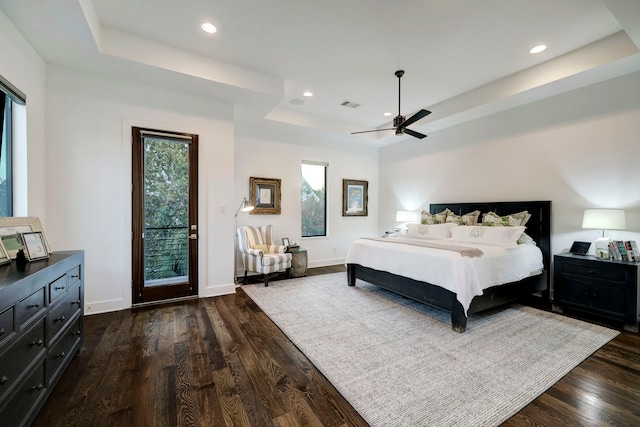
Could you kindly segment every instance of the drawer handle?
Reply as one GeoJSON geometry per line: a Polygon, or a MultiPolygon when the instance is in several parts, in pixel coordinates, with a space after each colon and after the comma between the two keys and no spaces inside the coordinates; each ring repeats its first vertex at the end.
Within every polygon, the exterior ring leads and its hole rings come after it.
{"type": "Polygon", "coordinates": [[[42,346],[43,344],[43,342],[40,338],[39,340],[31,343],[32,346],[42,346]]]}
{"type": "Polygon", "coordinates": [[[53,319],[56,321],[63,321],[63,323],[66,319],[64,315],[60,316],[59,318],[53,319]]]}
{"type": "Polygon", "coordinates": [[[28,308],[36,308],[36,309],[40,307],[40,304],[39,303],[35,303],[37,304],[29,305],[28,308]]]}
{"type": "Polygon", "coordinates": [[[54,290],[64,290],[65,288],[65,286],[61,286],[59,287],[55,287],[54,290]]]}
{"type": "Polygon", "coordinates": [[[77,304],[79,307],[81,303],[81,301],[79,299],[70,303],[72,304],[70,305],[77,304]]]}
{"type": "Polygon", "coordinates": [[[79,274],[75,274],[77,275],[71,275],[71,278],[76,279],[80,278],[79,277],[79,274]]]}
{"type": "Polygon", "coordinates": [[[8,380],[9,380],[7,376],[3,375],[0,379],[0,385],[2,385],[8,382],[8,380]]]}
{"type": "Polygon", "coordinates": [[[60,353],[55,356],[57,358],[64,358],[66,355],[64,351],[60,353]]]}
{"type": "Polygon", "coordinates": [[[44,388],[43,384],[39,383],[36,385],[31,387],[31,390],[34,391],[39,391],[43,389],[44,388]]]}
{"type": "Polygon", "coordinates": [[[5,329],[4,328],[0,328],[0,335],[3,335],[5,333],[5,329]]]}
{"type": "Polygon", "coordinates": [[[81,331],[79,330],[78,330],[74,332],[73,331],[72,336],[79,336],[81,335],[81,331]]]}

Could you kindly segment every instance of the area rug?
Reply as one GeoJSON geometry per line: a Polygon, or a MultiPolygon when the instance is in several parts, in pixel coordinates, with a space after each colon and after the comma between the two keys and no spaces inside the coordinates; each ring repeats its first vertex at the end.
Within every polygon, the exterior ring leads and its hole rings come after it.
{"type": "Polygon", "coordinates": [[[469,318],[466,332],[461,334],[452,331],[448,313],[414,302],[358,280],[355,288],[347,286],[346,272],[273,282],[266,288],[261,285],[242,286],[244,290],[326,377],[371,426],[496,426],[516,413],[616,335],[617,331],[521,305],[513,305],[469,318]]]}

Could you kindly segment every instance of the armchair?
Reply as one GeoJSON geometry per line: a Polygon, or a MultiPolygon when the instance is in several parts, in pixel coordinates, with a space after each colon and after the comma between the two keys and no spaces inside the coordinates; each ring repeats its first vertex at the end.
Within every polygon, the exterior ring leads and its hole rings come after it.
{"type": "Polygon", "coordinates": [[[245,271],[243,283],[246,283],[247,273],[250,271],[263,274],[265,287],[268,287],[268,275],[283,270],[288,270],[291,266],[292,255],[286,252],[286,246],[273,244],[272,235],[272,224],[260,227],[248,226],[242,226],[237,229],[238,239],[238,246],[241,253],[245,271]]]}

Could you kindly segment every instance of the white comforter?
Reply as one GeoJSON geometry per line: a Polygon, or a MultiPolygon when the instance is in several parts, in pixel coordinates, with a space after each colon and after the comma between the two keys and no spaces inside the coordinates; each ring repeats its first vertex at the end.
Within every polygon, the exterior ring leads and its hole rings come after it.
{"type": "MultiPolygon", "coordinates": [[[[536,245],[520,244],[516,249],[506,249],[495,246],[451,242],[444,240],[437,240],[437,244],[457,246],[463,245],[480,249],[485,253],[482,257],[471,258],[461,256],[458,252],[375,240],[359,239],[352,246],[346,258],[346,264],[353,263],[440,286],[456,294],[466,313],[474,297],[483,294],[483,289],[502,284],[518,281],[524,278],[540,274],[543,268],[542,253],[536,245]]],[[[409,242],[414,238],[408,237],[401,237],[409,242]]]]}

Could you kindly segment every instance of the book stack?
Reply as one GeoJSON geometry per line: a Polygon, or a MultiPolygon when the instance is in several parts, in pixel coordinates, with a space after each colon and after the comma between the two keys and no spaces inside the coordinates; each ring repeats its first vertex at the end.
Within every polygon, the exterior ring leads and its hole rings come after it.
{"type": "Polygon", "coordinates": [[[612,259],[619,260],[635,262],[640,262],[640,251],[636,242],[634,241],[611,241],[609,244],[610,255],[612,259]]]}

